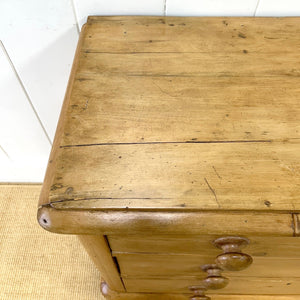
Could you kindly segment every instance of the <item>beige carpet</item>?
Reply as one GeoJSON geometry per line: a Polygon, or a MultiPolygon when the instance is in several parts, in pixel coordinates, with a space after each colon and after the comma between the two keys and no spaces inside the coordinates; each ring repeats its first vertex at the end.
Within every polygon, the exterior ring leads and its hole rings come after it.
{"type": "Polygon", "coordinates": [[[100,275],[92,263],[79,242],[75,236],[61,235],[50,233],[40,228],[36,220],[36,215],[38,199],[41,185],[6,185],[0,184],[0,299],[53,299],[57,300],[64,299],[104,299],[100,294],[100,275]]]}

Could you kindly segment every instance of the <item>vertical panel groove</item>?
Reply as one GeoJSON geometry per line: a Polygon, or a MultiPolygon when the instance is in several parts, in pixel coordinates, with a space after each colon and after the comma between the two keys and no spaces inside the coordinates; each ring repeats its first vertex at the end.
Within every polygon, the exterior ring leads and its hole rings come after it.
{"type": "Polygon", "coordinates": [[[166,16],[167,2],[167,0],[164,0],[164,11],[163,12],[164,16],[166,16]]]}
{"type": "Polygon", "coordinates": [[[257,11],[258,7],[260,3],[260,0],[257,0],[257,3],[255,9],[253,17],[254,16],[255,18],[257,11]]]}
{"type": "Polygon", "coordinates": [[[71,4],[74,17],[76,24],[76,26],[78,34],[80,34],[80,30],[81,32],[79,24],[78,15],[76,10],[76,6],[75,5],[74,0],[71,0],[71,4]]]}
{"type": "Polygon", "coordinates": [[[5,155],[9,160],[11,160],[10,156],[8,154],[0,144],[0,149],[5,155]]]}

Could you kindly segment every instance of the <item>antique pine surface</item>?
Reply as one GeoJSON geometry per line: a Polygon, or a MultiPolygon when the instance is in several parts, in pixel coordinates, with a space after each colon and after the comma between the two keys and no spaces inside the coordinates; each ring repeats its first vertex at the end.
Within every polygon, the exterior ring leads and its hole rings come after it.
{"type": "MultiPolygon", "coordinates": [[[[299,191],[299,91],[300,63],[298,59],[299,39],[299,18],[173,18],[141,17],[90,17],[82,32],[51,156],[40,203],[50,208],[42,210],[45,221],[43,225],[49,229],[58,230],[58,226],[45,219],[49,215],[70,209],[75,215],[79,211],[94,210],[100,213],[104,210],[121,214],[125,211],[134,215],[137,210],[154,211],[159,219],[162,212],[175,212],[170,216],[176,224],[181,218],[181,211],[212,211],[217,214],[227,211],[241,211],[251,217],[253,211],[268,214],[260,216],[268,222],[280,222],[289,228],[276,228],[279,234],[290,234],[291,226],[298,230],[291,216],[282,213],[296,213],[300,210],[299,191]]],[[[68,231],[67,223],[62,225],[68,231]]],[[[269,229],[259,228],[263,232],[269,229]]]]}
{"type": "Polygon", "coordinates": [[[166,19],[138,17],[92,17],[84,27],[70,82],[63,114],[54,148],[54,157],[50,161],[48,174],[53,173],[45,188],[50,188],[50,194],[45,193],[40,203],[49,203],[57,209],[158,209],[175,210],[179,208],[201,210],[218,210],[298,211],[300,207],[299,194],[299,129],[300,62],[298,58],[299,42],[299,20],[295,18],[269,19],[225,18],[170,18],[166,19]]]}
{"type": "MultiPolygon", "coordinates": [[[[299,104],[300,50],[300,18],[233,18],[90,17],[82,30],[56,135],[40,199],[38,217],[41,226],[52,232],[76,234],[99,269],[106,283],[102,283],[102,292],[109,299],[188,299],[189,287],[198,283],[207,275],[198,268],[203,264],[212,263],[220,251],[212,245],[212,241],[221,236],[232,235],[247,236],[252,243],[244,250],[253,257],[253,265],[244,271],[224,273],[231,280],[227,288],[209,294],[218,294],[213,299],[242,299],[254,299],[251,295],[300,295],[299,215],[300,207],[300,109],[299,104]]],[[[270,296],[255,296],[256,299],[274,299],[270,296]]],[[[299,299],[287,296],[279,299],[299,299]]]]}

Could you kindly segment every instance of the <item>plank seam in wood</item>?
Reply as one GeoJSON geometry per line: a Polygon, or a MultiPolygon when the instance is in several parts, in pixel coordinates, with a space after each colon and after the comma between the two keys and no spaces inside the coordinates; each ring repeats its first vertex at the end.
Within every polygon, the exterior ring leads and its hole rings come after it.
{"type": "Polygon", "coordinates": [[[276,142],[273,140],[241,140],[227,141],[221,140],[223,141],[187,141],[179,142],[181,141],[175,142],[170,141],[144,142],[135,142],[105,143],[86,144],[70,145],[64,145],[60,146],[60,148],[81,147],[92,146],[96,146],[117,145],[141,145],[146,144],[144,145],[153,144],[187,144],[185,143],[192,144],[201,144],[222,143],[269,143],[276,142]]]}
{"type": "MultiPolygon", "coordinates": [[[[266,208],[265,210],[261,209],[247,209],[249,210],[241,209],[223,209],[216,211],[216,209],[195,208],[193,207],[181,206],[179,207],[171,207],[163,208],[159,207],[155,208],[148,207],[150,208],[124,207],[107,207],[92,209],[89,206],[85,209],[81,207],[80,210],[84,211],[91,210],[95,211],[112,212],[124,212],[124,210],[127,212],[166,212],[170,213],[174,212],[178,213],[182,212],[183,213],[189,212],[200,213],[212,213],[221,214],[232,213],[241,215],[250,213],[263,214],[289,214],[298,213],[298,210],[293,210],[293,212],[290,210],[271,210],[266,208]]],[[[53,198],[50,198],[51,204],[42,205],[41,207],[50,207],[56,210],[61,211],[65,210],[70,211],[78,211],[78,208],[67,208],[67,209],[62,206],[56,204],[72,202],[80,201],[99,200],[167,200],[165,199],[172,200],[176,198],[153,198],[149,197],[145,198],[130,198],[126,197],[122,198],[104,197],[94,197],[90,198],[67,198],[60,200],[53,200],[53,198]]],[[[60,195],[57,197],[61,197],[64,195],[60,195]]]]}

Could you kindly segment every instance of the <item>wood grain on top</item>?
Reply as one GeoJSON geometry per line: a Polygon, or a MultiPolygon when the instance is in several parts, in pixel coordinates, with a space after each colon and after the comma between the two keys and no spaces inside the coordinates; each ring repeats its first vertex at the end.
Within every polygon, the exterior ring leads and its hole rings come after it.
{"type": "Polygon", "coordinates": [[[48,186],[50,193],[44,203],[51,202],[55,208],[74,209],[131,208],[259,210],[300,211],[299,187],[300,135],[299,81],[300,75],[299,46],[300,18],[226,18],[90,17],[82,33],[82,41],[76,57],[76,64],[67,97],[68,105],[59,127],[62,132],[56,147],[54,159],[49,164],[55,163],[55,170],[48,186]]]}
{"type": "Polygon", "coordinates": [[[300,62],[298,58],[300,25],[298,18],[180,18],[134,17],[91,17],[86,25],[75,78],[62,145],[76,145],[102,143],[170,141],[174,142],[191,140],[206,141],[231,140],[254,140],[299,138],[299,109],[298,101],[299,90],[300,62]]]}

